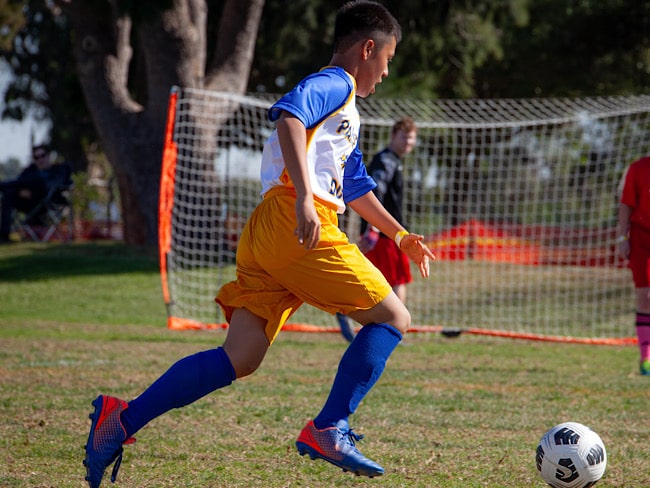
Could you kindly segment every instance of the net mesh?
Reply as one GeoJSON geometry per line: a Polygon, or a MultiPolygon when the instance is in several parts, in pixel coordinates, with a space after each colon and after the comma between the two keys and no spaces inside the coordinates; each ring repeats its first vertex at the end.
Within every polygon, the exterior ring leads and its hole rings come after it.
{"type": "MultiPolygon", "coordinates": [[[[428,280],[422,279],[413,268],[414,282],[408,286],[407,303],[415,324],[448,328],[479,328],[535,334],[581,337],[623,337],[633,334],[634,295],[630,272],[616,256],[615,231],[618,202],[623,174],[632,161],[650,153],[650,96],[563,99],[438,100],[432,101],[369,98],[358,101],[362,122],[361,147],[367,161],[388,143],[393,121],[408,114],[419,127],[416,150],[404,158],[406,227],[422,235],[437,257],[428,280]]],[[[259,172],[263,143],[274,128],[265,115],[275,96],[248,96],[186,89],[176,90],[171,143],[177,152],[171,184],[174,191],[161,191],[170,214],[170,243],[164,254],[164,283],[169,316],[197,324],[218,324],[225,320],[213,299],[222,284],[234,279],[236,243],[248,215],[260,200],[259,172]]],[[[289,321],[332,327],[336,322],[332,316],[305,305],[289,321]]],[[[348,210],[339,221],[353,242],[359,237],[359,218],[348,210]]]]}

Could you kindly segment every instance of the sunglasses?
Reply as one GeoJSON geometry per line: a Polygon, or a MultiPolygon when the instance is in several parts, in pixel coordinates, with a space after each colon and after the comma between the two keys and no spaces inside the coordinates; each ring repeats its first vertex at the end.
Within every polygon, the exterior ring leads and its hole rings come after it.
{"type": "Polygon", "coordinates": [[[41,159],[46,157],[47,155],[47,153],[36,153],[33,155],[34,159],[41,159]]]}

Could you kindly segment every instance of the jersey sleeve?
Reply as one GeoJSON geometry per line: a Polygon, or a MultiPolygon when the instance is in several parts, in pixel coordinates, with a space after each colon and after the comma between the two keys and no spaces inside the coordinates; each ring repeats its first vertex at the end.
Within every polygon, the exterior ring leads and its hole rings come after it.
{"type": "Polygon", "coordinates": [[[373,179],[368,174],[363,159],[361,151],[357,145],[346,162],[344,170],[343,193],[343,197],[346,204],[358,198],[375,189],[377,185],[373,179]]]}
{"type": "Polygon", "coordinates": [[[268,117],[270,121],[277,121],[282,111],[287,111],[299,119],[307,129],[312,128],[344,105],[354,88],[348,79],[341,76],[332,70],[323,70],[307,77],[297,84],[294,88],[279,99],[268,111],[268,117]]]}

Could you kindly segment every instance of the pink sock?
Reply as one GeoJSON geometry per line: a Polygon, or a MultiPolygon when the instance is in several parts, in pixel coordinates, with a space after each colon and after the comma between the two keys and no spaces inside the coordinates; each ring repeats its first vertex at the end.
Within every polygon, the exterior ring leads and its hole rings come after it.
{"type": "Polygon", "coordinates": [[[650,314],[648,314],[637,312],[636,317],[636,330],[639,346],[641,361],[646,360],[650,360],[650,314]]]}

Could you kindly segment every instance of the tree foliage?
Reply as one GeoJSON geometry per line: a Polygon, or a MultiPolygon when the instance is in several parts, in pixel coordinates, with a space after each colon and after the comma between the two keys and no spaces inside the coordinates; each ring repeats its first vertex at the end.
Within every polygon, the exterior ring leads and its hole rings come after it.
{"type": "Polygon", "coordinates": [[[69,54],[73,50],[65,16],[56,16],[43,0],[31,0],[27,2],[11,2],[12,8],[3,9],[0,14],[7,22],[0,38],[0,57],[7,62],[14,74],[13,80],[3,97],[5,103],[2,117],[20,121],[28,114],[38,120],[50,120],[54,129],[50,135],[50,142],[76,170],[85,167],[88,144],[96,139],[96,132],[83,100],[73,57],[69,54]],[[19,17],[13,9],[19,7],[20,11],[19,17]]]}
{"type": "Polygon", "coordinates": [[[530,97],[606,95],[645,93],[650,84],[650,1],[600,0],[563,1],[558,0],[536,0],[529,5],[530,21],[524,25],[515,25],[507,21],[503,26],[503,57],[499,63],[487,63],[476,73],[475,94],[480,97],[530,97]]]}
{"type": "MultiPolygon", "coordinates": [[[[441,97],[470,97],[474,95],[474,71],[485,64],[503,58],[500,24],[509,22],[513,25],[524,25],[527,21],[528,0],[509,0],[501,2],[486,2],[479,0],[459,2],[428,0],[393,0],[384,2],[399,20],[404,34],[391,69],[391,76],[384,81],[376,96],[441,97]]],[[[300,0],[291,3],[267,0],[257,44],[250,88],[272,91],[282,89],[275,81],[279,79],[291,85],[313,70],[319,68],[329,60],[332,42],[332,27],[336,11],[327,2],[300,0]]]]}
{"type": "Polygon", "coordinates": [[[25,24],[25,19],[23,15],[23,4],[24,2],[16,0],[0,0],[0,25],[2,28],[0,31],[0,52],[5,52],[11,50],[13,42],[13,39],[17,33],[25,24]]]}
{"type": "MultiPolygon", "coordinates": [[[[400,21],[404,35],[391,68],[391,75],[382,85],[375,96],[437,98],[568,96],[609,95],[639,93],[647,90],[650,82],[650,2],[646,0],[633,2],[622,0],[503,0],[496,2],[477,0],[385,0],[384,2],[400,21]]],[[[283,80],[285,88],[296,82],[304,75],[326,63],[331,49],[331,28],[335,12],[327,2],[304,0],[290,2],[267,0],[260,29],[249,90],[283,91],[275,80],[283,80]]]]}

